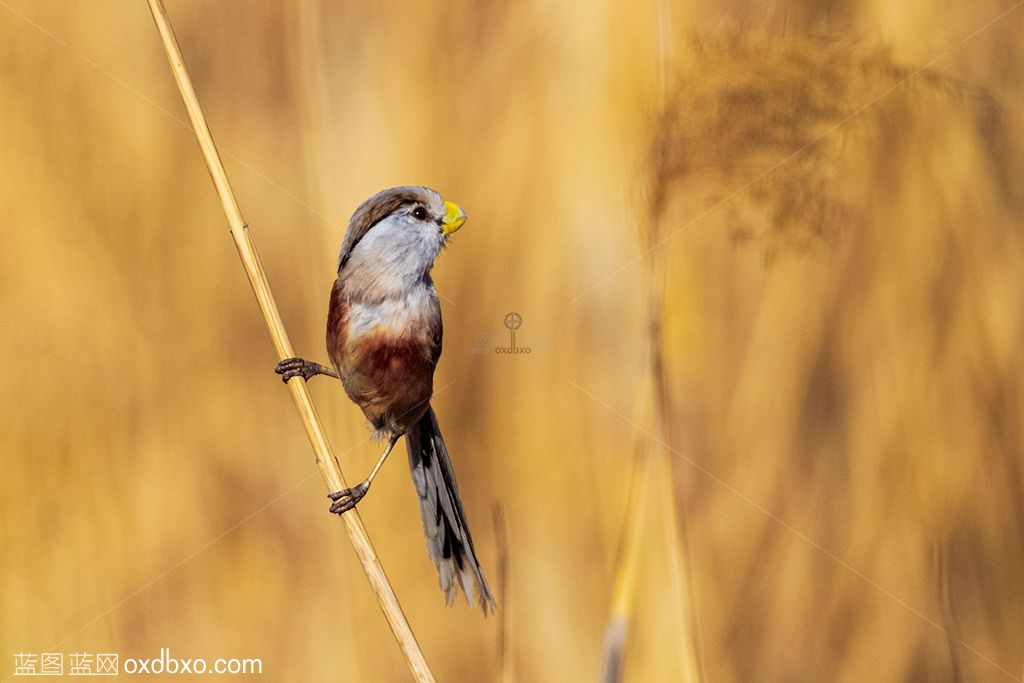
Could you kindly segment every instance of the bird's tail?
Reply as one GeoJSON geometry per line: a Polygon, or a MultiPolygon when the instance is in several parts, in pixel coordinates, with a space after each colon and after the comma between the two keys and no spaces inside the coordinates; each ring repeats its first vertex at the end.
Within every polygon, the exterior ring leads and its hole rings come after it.
{"type": "Polygon", "coordinates": [[[416,425],[406,433],[406,441],[413,481],[418,492],[429,556],[438,567],[441,588],[445,593],[448,604],[452,604],[460,586],[471,605],[475,605],[478,598],[485,614],[496,609],[496,604],[478,563],[448,453],[433,408],[429,408],[416,425]]]}

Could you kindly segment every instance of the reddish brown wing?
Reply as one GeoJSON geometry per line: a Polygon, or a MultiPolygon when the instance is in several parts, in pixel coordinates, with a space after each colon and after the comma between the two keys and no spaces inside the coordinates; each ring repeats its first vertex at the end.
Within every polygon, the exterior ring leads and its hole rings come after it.
{"type": "Polygon", "coordinates": [[[348,338],[349,306],[342,295],[339,287],[335,283],[332,287],[330,298],[326,334],[327,354],[336,369],[340,373],[343,359],[345,346],[348,338]]]}
{"type": "Polygon", "coordinates": [[[433,365],[436,366],[441,354],[443,338],[443,324],[440,312],[439,302],[437,308],[436,321],[432,336],[432,343],[433,347],[431,357],[433,365]]]}

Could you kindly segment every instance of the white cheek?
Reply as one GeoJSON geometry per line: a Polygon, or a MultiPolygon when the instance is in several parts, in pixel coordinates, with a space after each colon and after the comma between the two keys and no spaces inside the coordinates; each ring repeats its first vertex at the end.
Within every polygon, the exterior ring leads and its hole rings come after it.
{"type": "Polygon", "coordinates": [[[396,240],[396,250],[402,254],[402,259],[406,260],[416,268],[429,267],[438,254],[441,243],[440,239],[441,233],[435,224],[423,221],[417,221],[405,226],[396,240]]]}
{"type": "Polygon", "coordinates": [[[437,243],[440,232],[434,224],[421,221],[406,220],[387,224],[381,224],[372,228],[356,247],[362,246],[366,249],[378,254],[400,252],[428,248],[437,243]]]}
{"type": "Polygon", "coordinates": [[[419,279],[429,271],[443,244],[440,229],[433,223],[413,220],[407,217],[395,217],[373,227],[356,245],[349,260],[350,271],[361,270],[375,280],[380,285],[389,289],[404,286],[419,279]]]}

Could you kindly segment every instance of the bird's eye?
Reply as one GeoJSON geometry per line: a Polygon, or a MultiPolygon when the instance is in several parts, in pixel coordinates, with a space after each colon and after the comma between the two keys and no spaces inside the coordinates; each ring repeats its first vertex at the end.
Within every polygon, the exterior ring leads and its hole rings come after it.
{"type": "Polygon", "coordinates": [[[416,207],[412,213],[413,217],[419,220],[424,220],[427,216],[427,211],[422,207],[416,207]]]}

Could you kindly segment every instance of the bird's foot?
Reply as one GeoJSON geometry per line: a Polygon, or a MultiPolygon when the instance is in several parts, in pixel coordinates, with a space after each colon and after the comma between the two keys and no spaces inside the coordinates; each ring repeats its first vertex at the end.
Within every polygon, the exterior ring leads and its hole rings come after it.
{"type": "Polygon", "coordinates": [[[328,494],[328,497],[334,502],[329,509],[330,512],[341,515],[355,507],[363,498],[366,494],[369,488],[369,482],[365,481],[354,487],[334,492],[328,494]]]}
{"type": "Polygon", "coordinates": [[[275,373],[282,375],[282,380],[286,383],[293,377],[300,376],[306,381],[320,373],[320,368],[319,364],[300,358],[295,357],[286,359],[278,363],[275,368],[275,373]]]}

